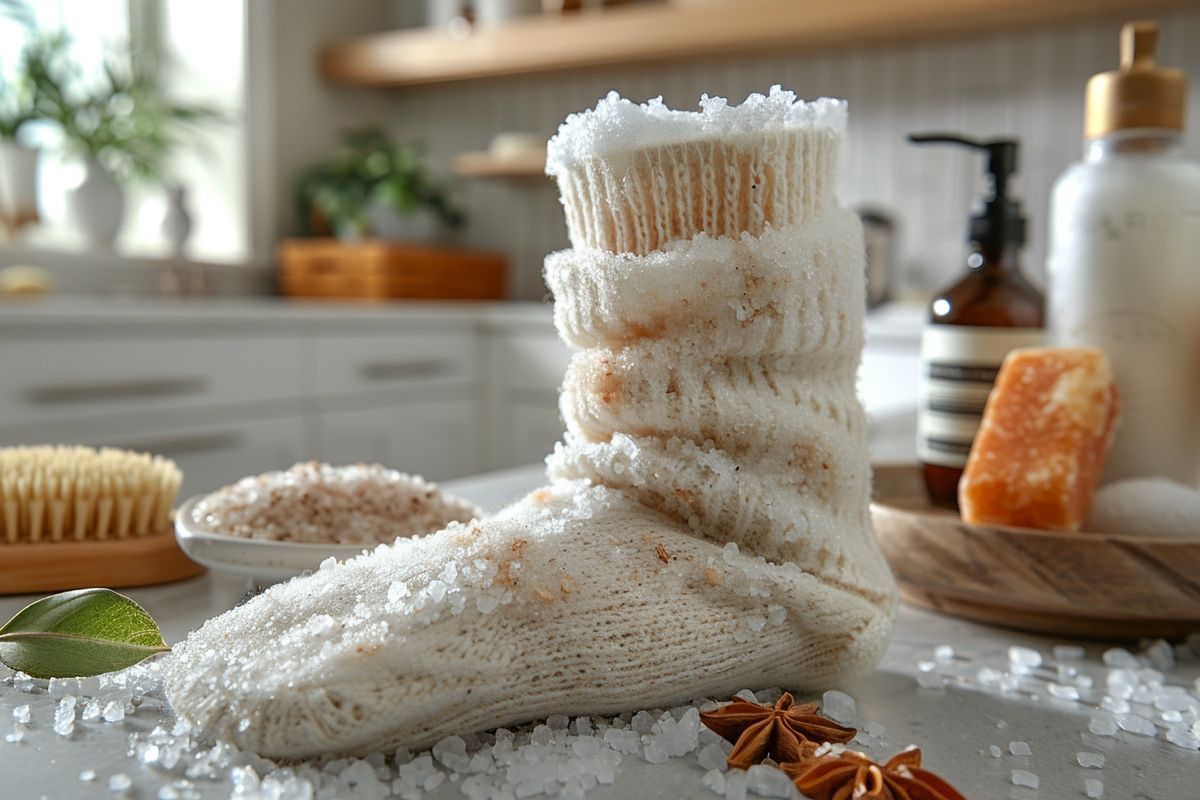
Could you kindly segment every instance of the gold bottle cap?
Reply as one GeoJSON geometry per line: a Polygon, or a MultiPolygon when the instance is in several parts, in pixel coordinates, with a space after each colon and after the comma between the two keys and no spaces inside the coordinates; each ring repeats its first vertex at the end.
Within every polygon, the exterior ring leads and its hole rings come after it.
{"type": "Polygon", "coordinates": [[[1186,74],[1180,69],[1157,66],[1156,59],[1159,24],[1153,21],[1137,21],[1124,24],[1120,36],[1120,69],[1093,75],[1087,85],[1085,125],[1085,139],[1094,139],[1122,129],[1183,129],[1185,113],[1186,74]]]}

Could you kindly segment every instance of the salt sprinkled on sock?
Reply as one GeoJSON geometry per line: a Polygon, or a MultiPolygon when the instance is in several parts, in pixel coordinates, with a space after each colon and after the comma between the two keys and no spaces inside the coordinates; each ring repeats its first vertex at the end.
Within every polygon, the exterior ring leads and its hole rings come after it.
{"type": "Polygon", "coordinates": [[[587,158],[649,147],[659,144],[734,137],[766,131],[802,128],[826,128],[839,132],[845,129],[847,112],[845,101],[823,98],[810,102],[799,100],[793,92],[773,86],[767,95],[751,93],[741,105],[730,105],[725,98],[702,96],[699,111],[672,110],[658,97],[638,105],[611,92],[592,109],[569,115],[547,145],[547,175],[556,175],[587,158]]]}

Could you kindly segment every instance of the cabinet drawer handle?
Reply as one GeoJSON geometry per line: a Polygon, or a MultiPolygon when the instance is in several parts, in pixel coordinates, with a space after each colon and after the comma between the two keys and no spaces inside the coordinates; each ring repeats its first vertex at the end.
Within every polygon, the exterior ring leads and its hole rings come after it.
{"type": "Polygon", "coordinates": [[[366,380],[392,380],[410,378],[426,378],[451,373],[454,366],[449,362],[442,360],[414,360],[412,361],[388,361],[370,362],[363,364],[360,368],[360,375],[366,380]]]}
{"type": "Polygon", "coordinates": [[[143,452],[170,457],[174,457],[234,448],[243,442],[244,436],[238,432],[228,431],[214,433],[190,435],[154,440],[145,440],[116,446],[137,452],[143,452]]]}
{"type": "Polygon", "coordinates": [[[201,378],[150,379],[100,383],[62,384],[30,388],[26,393],[26,398],[32,403],[46,405],[156,398],[161,398],[201,393],[206,390],[206,381],[201,378]]]}

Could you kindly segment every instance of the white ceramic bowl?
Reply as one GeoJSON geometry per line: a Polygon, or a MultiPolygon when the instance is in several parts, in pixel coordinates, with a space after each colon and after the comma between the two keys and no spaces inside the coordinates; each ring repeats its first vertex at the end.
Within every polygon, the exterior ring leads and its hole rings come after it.
{"type": "Polygon", "coordinates": [[[373,545],[311,544],[236,537],[210,531],[194,518],[192,513],[196,505],[204,499],[207,495],[190,498],[180,507],[176,515],[176,538],[180,547],[188,557],[212,570],[245,576],[260,584],[276,583],[318,569],[320,563],[331,556],[339,560],[353,557],[374,547],[373,545]]]}

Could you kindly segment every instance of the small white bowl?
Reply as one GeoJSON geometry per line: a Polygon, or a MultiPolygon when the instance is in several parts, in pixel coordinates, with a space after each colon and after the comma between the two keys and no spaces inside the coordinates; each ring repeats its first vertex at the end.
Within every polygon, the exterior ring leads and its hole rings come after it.
{"type": "Polygon", "coordinates": [[[245,576],[262,585],[280,582],[305,573],[317,570],[321,562],[330,557],[343,560],[373,549],[375,545],[355,544],[311,544],[236,537],[210,531],[193,517],[193,510],[207,495],[192,497],[180,507],[176,515],[175,534],[179,546],[189,558],[212,570],[245,576]]]}

